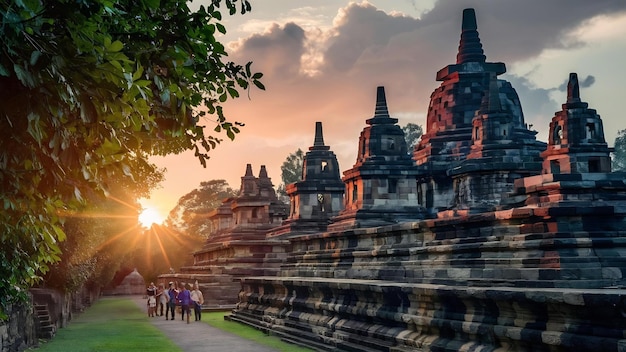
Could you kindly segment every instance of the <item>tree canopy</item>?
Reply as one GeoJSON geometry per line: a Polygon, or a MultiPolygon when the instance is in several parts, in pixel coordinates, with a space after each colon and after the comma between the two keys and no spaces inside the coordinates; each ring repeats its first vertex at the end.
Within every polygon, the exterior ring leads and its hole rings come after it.
{"type": "Polygon", "coordinates": [[[180,198],[177,204],[170,212],[166,222],[167,226],[176,231],[195,236],[206,238],[211,231],[207,216],[212,210],[217,209],[225,198],[236,196],[237,192],[231,188],[224,179],[201,182],[200,187],[191,191],[180,198]]]}
{"type": "Polygon", "coordinates": [[[412,153],[414,146],[418,143],[421,136],[422,136],[423,132],[422,126],[412,123],[407,123],[406,125],[401,127],[404,133],[407,146],[409,153],[412,153]]]}
{"type": "Polygon", "coordinates": [[[286,185],[302,180],[302,176],[304,160],[305,153],[299,148],[293,153],[290,153],[285,160],[281,166],[281,176],[282,184],[278,185],[277,192],[281,197],[286,197],[286,185]]]}
{"type": "Polygon", "coordinates": [[[614,143],[614,151],[612,157],[612,171],[626,171],[626,129],[619,131],[614,143]]]}
{"type": "Polygon", "coordinates": [[[186,0],[31,0],[1,1],[0,5],[2,24],[0,31],[0,180],[0,231],[3,235],[0,241],[0,294],[2,306],[17,297],[55,262],[60,260],[59,242],[66,238],[63,225],[66,214],[78,211],[108,193],[111,185],[121,182],[148,182],[142,176],[159,174],[159,170],[148,161],[148,157],[192,150],[204,166],[211,150],[225,137],[233,139],[241,124],[227,120],[220,104],[239,95],[238,89],[249,89],[250,83],[262,89],[261,74],[251,72],[251,64],[240,65],[225,60],[226,51],[215,35],[227,31],[221,23],[220,4],[231,14],[251,10],[247,0],[216,0],[192,13],[186,0]]]}

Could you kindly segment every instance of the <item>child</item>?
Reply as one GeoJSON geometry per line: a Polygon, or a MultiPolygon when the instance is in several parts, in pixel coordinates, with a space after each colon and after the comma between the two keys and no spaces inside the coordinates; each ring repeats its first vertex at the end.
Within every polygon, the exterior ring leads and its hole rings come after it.
{"type": "Polygon", "coordinates": [[[148,315],[149,317],[153,317],[155,316],[156,308],[156,300],[155,296],[149,296],[148,299],[148,315]]]}

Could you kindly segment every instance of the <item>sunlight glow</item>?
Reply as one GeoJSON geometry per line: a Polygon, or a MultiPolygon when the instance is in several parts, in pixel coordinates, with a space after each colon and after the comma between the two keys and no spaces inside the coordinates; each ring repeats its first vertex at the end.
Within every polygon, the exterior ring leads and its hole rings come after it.
{"type": "Polygon", "coordinates": [[[139,214],[138,219],[139,223],[145,228],[150,228],[154,224],[158,224],[158,225],[162,224],[165,219],[156,209],[152,208],[146,208],[139,214]]]}

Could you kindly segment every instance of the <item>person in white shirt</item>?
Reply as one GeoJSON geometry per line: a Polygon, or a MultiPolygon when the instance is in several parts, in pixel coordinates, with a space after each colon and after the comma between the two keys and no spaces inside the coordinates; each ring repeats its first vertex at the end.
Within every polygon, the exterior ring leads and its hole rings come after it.
{"type": "Polygon", "coordinates": [[[201,319],[201,311],[202,305],[204,302],[203,295],[201,291],[199,289],[198,283],[196,282],[192,291],[191,292],[191,299],[193,302],[194,309],[195,321],[200,321],[201,319]]]}

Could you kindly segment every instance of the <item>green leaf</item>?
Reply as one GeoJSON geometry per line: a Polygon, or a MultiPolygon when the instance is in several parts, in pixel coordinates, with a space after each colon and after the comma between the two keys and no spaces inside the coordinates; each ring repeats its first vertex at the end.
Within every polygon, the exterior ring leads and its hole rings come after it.
{"type": "Polygon", "coordinates": [[[62,228],[58,226],[54,225],[52,225],[52,227],[56,235],[56,239],[61,242],[66,240],[66,235],[62,228]]]}
{"type": "Polygon", "coordinates": [[[258,88],[262,90],[265,90],[265,86],[259,81],[255,80],[253,80],[253,84],[258,88]]]}
{"type": "Polygon", "coordinates": [[[124,46],[124,45],[121,41],[117,40],[113,42],[112,42],[110,46],[106,47],[109,52],[118,52],[122,50],[124,46]]]}

